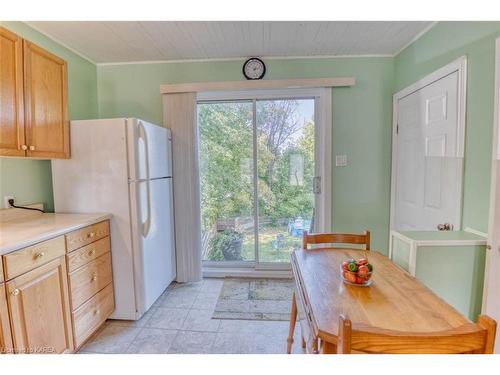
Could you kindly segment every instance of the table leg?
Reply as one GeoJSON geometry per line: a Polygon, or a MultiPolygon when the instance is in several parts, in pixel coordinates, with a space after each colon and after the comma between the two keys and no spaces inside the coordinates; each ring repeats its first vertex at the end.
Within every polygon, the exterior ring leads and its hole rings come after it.
{"type": "Polygon", "coordinates": [[[321,353],[324,354],[337,354],[337,346],[334,344],[326,341],[322,341],[321,349],[321,353]]]}
{"type": "Polygon", "coordinates": [[[294,293],[292,297],[292,304],[291,309],[290,322],[289,333],[287,341],[287,353],[289,354],[291,353],[292,345],[294,341],[293,337],[294,335],[295,328],[297,316],[297,307],[295,293],[294,293]]]}

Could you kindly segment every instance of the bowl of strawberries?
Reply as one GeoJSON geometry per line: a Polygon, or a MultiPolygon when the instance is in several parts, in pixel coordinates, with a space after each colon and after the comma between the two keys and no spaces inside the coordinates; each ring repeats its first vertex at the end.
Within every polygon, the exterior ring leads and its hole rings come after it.
{"type": "Polygon", "coordinates": [[[372,282],[371,278],[373,271],[373,267],[366,258],[362,258],[357,260],[352,259],[342,262],[341,267],[341,273],[344,283],[351,285],[360,286],[369,286],[372,282]]]}

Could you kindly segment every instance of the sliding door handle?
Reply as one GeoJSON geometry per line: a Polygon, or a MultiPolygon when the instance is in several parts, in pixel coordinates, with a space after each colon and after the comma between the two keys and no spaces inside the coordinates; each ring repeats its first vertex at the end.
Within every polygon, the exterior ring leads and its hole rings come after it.
{"type": "Polygon", "coordinates": [[[321,176],[315,176],[313,179],[313,193],[318,195],[321,194],[321,176]]]}

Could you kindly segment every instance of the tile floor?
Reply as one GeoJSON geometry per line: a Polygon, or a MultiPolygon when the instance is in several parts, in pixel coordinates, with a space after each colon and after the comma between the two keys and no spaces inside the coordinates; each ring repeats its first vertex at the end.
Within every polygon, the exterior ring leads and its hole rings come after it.
{"type": "MultiPolygon", "coordinates": [[[[228,354],[286,354],[286,341],[289,323],[285,321],[229,320],[211,319],[223,283],[223,279],[205,279],[199,283],[176,284],[171,285],[146,314],[138,321],[130,321],[108,320],[100,330],[81,348],[80,353],[123,353],[228,354]]],[[[303,353],[300,344],[300,334],[297,328],[293,350],[294,353],[303,353]]]]}

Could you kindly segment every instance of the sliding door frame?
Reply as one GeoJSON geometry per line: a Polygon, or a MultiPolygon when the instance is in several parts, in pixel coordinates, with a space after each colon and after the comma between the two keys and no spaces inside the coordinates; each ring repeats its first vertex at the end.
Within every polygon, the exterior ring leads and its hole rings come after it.
{"type": "MultiPolygon", "coordinates": [[[[254,133],[253,142],[253,159],[257,161],[256,134],[256,102],[264,100],[295,99],[314,99],[315,145],[315,176],[321,176],[320,184],[321,194],[315,194],[315,214],[314,231],[319,232],[327,232],[332,230],[332,133],[331,88],[289,88],[291,89],[267,90],[229,91],[198,92],[197,97],[197,103],[235,102],[239,101],[252,102],[253,110],[253,129],[254,133]]],[[[222,274],[227,276],[240,274],[239,270],[245,269],[251,273],[252,269],[257,273],[290,270],[290,263],[268,262],[260,262],[258,258],[257,243],[256,243],[255,259],[251,261],[226,261],[222,262],[210,261],[203,261],[204,274],[209,275],[208,269],[215,269],[218,276],[222,274]]],[[[254,163],[253,169],[254,189],[254,205],[257,201],[257,163],[254,163]]],[[[258,203],[254,208],[255,238],[258,242],[258,203]]]]}

